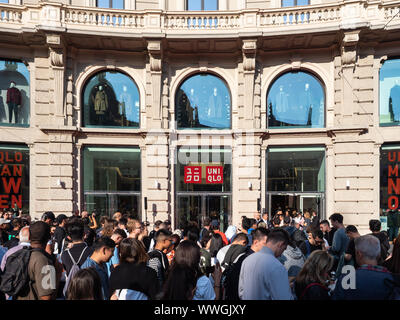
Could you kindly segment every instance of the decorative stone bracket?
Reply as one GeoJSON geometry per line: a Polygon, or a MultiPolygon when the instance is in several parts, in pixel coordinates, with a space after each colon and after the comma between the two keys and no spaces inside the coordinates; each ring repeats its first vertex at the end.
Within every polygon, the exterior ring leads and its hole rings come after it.
{"type": "Polygon", "coordinates": [[[342,41],[341,52],[342,62],[342,66],[345,67],[354,67],[356,61],[357,55],[357,47],[359,39],[359,36],[360,30],[355,30],[357,31],[346,32],[342,41]]]}
{"type": "Polygon", "coordinates": [[[160,41],[148,41],[147,50],[148,50],[150,67],[151,78],[152,94],[152,116],[153,120],[160,123],[159,126],[161,127],[162,112],[161,97],[162,63],[162,50],[160,41]]]}
{"type": "Polygon", "coordinates": [[[54,84],[54,115],[59,119],[60,123],[56,120],[58,124],[64,124],[60,122],[62,122],[65,115],[64,104],[64,84],[65,62],[65,49],[62,42],[62,37],[57,34],[48,34],[46,37],[46,42],[49,47],[49,53],[51,69],[53,70],[54,84]]]}
{"type": "Polygon", "coordinates": [[[252,39],[250,40],[243,40],[242,50],[243,58],[244,87],[244,106],[245,110],[246,120],[250,120],[254,119],[254,115],[255,111],[254,106],[254,90],[255,74],[257,43],[257,39],[252,39]]]}

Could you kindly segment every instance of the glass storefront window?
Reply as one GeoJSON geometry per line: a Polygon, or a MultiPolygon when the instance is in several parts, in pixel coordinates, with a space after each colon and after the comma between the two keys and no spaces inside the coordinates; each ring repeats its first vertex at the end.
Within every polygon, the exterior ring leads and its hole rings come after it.
{"type": "Polygon", "coordinates": [[[280,191],[305,192],[325,192],[325,151],[324,147],[310,147],[288,148],[280,148],[269,148],[267,152],[267,191],[272,192],[280,191]]]}
{"type": "Polygon", "coordinates": [[[319,80],[310,74],[303,72],[290,72],[284,74],[275,80],[269,90],[267,96],[267,109],[268,115],[267,124],[268,128],[294,127],[313,128],[321,128],[325,126],[324,120],[325,106],[325,98],[324,89],[319,80]]]}
{"type": "Polygon", "coordinates": [[[218,0],[187,0],[187,10],[192,11],[201,11],[218,10],[218,0]]]}
{"type": "Polygon", "coordinates": [[[400,59],[393,59],[385,61],[385,62],[380,70],[379,79],[379,91],[380,99],[379,103],[380,107],[380,125],[393,126],[400,125],[400,59]]]}
{"type": "Polygon", "coordinates": [[[25,146],[15,145],[0,145],[0,166],[1,172],[0,195],[0,210],[11,208],[16,211],[21,208],[24,212],[29,212],[29,148],[25,146]]]}
{"type": "Polygon", "coordinates": [[[176,111],[177,125],[178,129],[189,128],[197,128],[202,129],[211,128],[224,129],[231,128],[231,98],[229,90],[225,82],[216,76],[209,74],[197,74],[185,80],[176,93],[176,111]]]}
{"type": "Polygon", "coordinates": [[[130,214],[140,219],[141,185],[141,157],[140,148],[136,147],[129,147],[125,148],[119,147],[85,147],[83,150],[83,170],[84,210],[91,212],[95,211],[98,216],[105,215],[109,216],[118,211],[124,214],[130,214]]]}
{"type": "Polygon", "coordinates": [[[140,105],[138,88],[133,80],[123,73],[115,71],[102,71],[89,79],[84,88],[83,95],[83,125],[89,127],[112,127],[139,128],[140,105]]]}
{"type": "Polygon", "coordinates": [[[0,125],[11,126],[29,126],[30,106],[30,82],[29,72],[25,64],[20,61],[12,60],[0,59],[0,125]]]}
{"type": "Polygon", "coordinates": [[[83,152],[84,182],[84,191],[140,191],[141,162],[140,155],[140,148],[136,147],[130,148],[98,147],[85,147],[83,152]]]}
{"type": "Polygon", "coordinates": [[[182,147],[178,149],[177,155],[178,153],[176,168],[176,191],[180,192],[184,191],[189,192],[193,191],[222,192],[231,192],[231,162],[232,154],[230,149],[214,149],[204,148],[205,149],[196,148],[182,147]],[[198,181],[196,181],[196,177],[198,177],[198,181]],[[190,179],[194,179],[191,181],[187,181],[190,179]]]}

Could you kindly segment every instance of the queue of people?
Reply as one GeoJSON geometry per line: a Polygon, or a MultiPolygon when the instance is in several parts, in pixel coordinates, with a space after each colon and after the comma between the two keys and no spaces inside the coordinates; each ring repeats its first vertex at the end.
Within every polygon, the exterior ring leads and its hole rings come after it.
{"type": "Polygon", "coordinates": [[[56,216],[51,212],[45,212],[40,221],[32,222],[29,215],[15,215],[11,212],[1,213],[0,222],[0,299],[5,300],[222,300],[315,300],[396,299],[396,293],[400,285],[398,278],[400,271],[400,236],[396,237],[391,251],[387,234],[381,230],[380,220],[371,220],[369,225],[371,233],[362,237],[354,225],[345,225],[341,214],[332,214],[328,220],[319,221],[317,214],[312,211],[301,214],[293,210],[278,210],[271,220],[268,214],[256,214],[251,218],[244,216],[239,225],[222,230],[218,221],[206,218],[200,226],[197,222],[189,221],[184,229],[172,230],[170,221],[155,221],[152,232],[148,231],[149,223],[140,221],[134,216],[115,213],[112,218],[102,217],[98,220],[87,212],[75,213],[70,217],[63,215],[56,216]],[[354,279],[350,278],[349,268],[344,266],[354,267],[354,279]]]}

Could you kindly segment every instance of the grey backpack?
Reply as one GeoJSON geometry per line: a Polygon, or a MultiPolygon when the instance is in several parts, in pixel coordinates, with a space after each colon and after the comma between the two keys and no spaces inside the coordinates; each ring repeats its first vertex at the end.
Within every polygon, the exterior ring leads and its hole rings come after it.
{"type": "Polygon", "coordinates": [[[79,263],[83,256],[85,252],[88,247],[86,246],[82,252],[77,262],[75,262],[71,253],[70,254],[70,249],[66,250],[67,254],[68,253],[73,264],[67,277],[66,278],[65,287],[64,285],[63,294],[65,298],[66,296],[66,294],[69,284],[70,281],[74,276],[80,269],[79,263]]]}

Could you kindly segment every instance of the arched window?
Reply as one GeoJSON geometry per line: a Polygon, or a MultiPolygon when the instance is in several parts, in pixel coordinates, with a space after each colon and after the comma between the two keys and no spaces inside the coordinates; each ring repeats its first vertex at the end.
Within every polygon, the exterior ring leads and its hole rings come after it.
{"type": "Polygon", "coordinates": [[[231,98],[229,90],[225,82],[218,77],[210,74],[197,74],[186,79],[181,85],[177,91],[175,99],[177,126],[178,129],[189,128],[201,128],[199,129],[211,128],[224,129],[231,128],[231,98]]]}
{"type": "Polygon", "coordinates": [[[380,70],[379,78],[380,108],[380,125],[387,126],[393,126],[400,125],[400,59],[393,59],[385,61],[383,65],[380,70]]]}
{"type": "Polygon", "coordinates": [[[284,74],[275,80],[269,89],[267,96],[267,111],[268,115],[267,124],[268,128],[290,127],[319,128],[324,127],[325,101],[324,89],[320,81],[314,76],[305,72],[290,72],[284,74]]]}
{"type": "Polygon", "coordinates": [[[139,127],[140,104],[139,97],[139,91],[134,81],[126,75],[120,72],[107,70],[98,73],[91,77],[84,86],[82,98],[83,100],[83,126],[104,127],[124,127],[135,128],[139,127]]]}
{"type": "Polygon", "coordinates": [[[13,60],[0,59],[0,125],[11,126],[29,126],[30,108],[30,81],[29,72],[25,64],[21,61],[13,60]]]}

